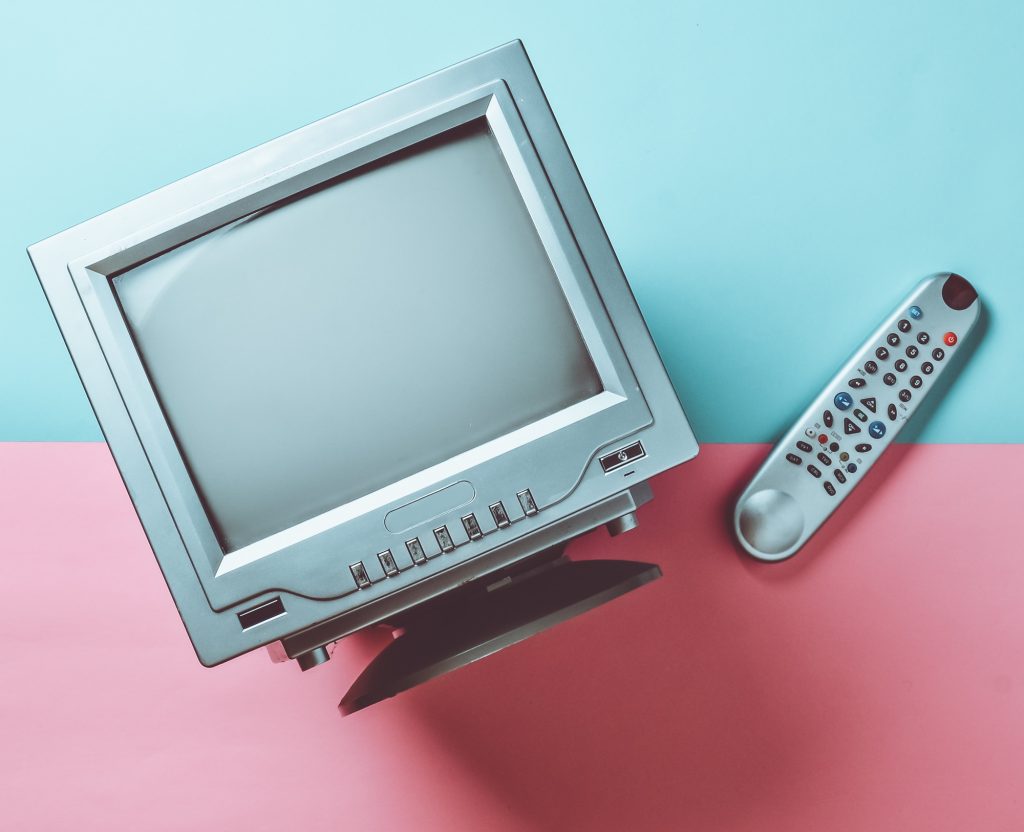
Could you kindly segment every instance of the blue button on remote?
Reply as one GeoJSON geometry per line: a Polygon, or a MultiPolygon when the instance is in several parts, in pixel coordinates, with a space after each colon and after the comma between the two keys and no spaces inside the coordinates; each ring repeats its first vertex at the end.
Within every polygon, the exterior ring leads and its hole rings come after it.
{"type": "Polygon", "coordinates": [[[916,320],[920,319],[923,313],[920,307],[915,305],[909,308],[908,313],[910,317],[916,320]]]}
{"type": "Polygon", "coordinates": [[[882,438],[886,432],[886,425],[880,421],[873,421],[868,428],[869,433],[873,438],[878,439],[882,438]]]}
{"type": "Polygon", "coordinates": [[[848,393],[844,391],[835,395],[834,399],[834,403],[837,409],[844,411],[850,408],[853,403],[853,397],[848,393]]]}

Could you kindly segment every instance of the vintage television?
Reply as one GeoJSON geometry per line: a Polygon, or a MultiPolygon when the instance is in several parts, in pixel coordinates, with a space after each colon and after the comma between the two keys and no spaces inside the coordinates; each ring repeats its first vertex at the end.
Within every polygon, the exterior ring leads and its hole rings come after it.
{"type": "Polygon", "coordinates": [[[372,624],[391,623],[403,632],[358,678],[340,706],[350,712],[508,644],[659,576],[658,566],[628,561],[570,561],[562,551],[570,539],[604,524],[614,533],[633,527],[636,508],[651,496],[647,479],[694,456],[698,448],[650,335],[521,43],[513,42],[338,113],[135,200],[30,247],[29,253],[103,431],[200,661],[209,667],[261,646],[307,669],[327,659],[333,642],[372,624]]]}

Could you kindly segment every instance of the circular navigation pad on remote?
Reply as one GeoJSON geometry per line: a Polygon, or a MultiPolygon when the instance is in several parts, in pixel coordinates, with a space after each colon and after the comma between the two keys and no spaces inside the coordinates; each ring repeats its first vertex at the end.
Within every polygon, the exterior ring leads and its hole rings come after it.
{"type": "Polygon", "coordinates": [[[750,547],[766,555],[777,555],[791,548],[799,541],[804,529],[804,516],[801,507],[791,495],[778,489],[764,489],[752,494],[745,502],[738,515],[738,531],[750,547]]]}

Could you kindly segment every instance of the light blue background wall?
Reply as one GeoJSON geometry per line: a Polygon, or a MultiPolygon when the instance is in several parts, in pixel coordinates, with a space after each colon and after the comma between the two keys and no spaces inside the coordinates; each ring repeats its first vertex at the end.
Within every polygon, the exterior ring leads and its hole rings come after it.
{"type": "Polygon", "coordinates": [[[0,48],[0,193],[0,440],[82,440],[100,435],[24,252],[26,245],[193,171],[372,95],[518,36],[524,40],[697,432],[702,441],[765,441],[775,436],[918,277],[936,269],[957,269],[977,282],[992,313],[987,338],[920,438],[938,442],[1024,442],[1022,371],[1024,327],[1024,5],[1016,2],[815,2],[791,3],[312,3],[22,3],[4,11],[0,48]]]}

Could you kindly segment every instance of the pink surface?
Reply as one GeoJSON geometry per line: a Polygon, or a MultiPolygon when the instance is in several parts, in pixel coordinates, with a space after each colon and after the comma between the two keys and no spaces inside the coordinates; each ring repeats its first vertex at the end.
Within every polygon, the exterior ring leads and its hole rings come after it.
{"type": "Polygon", "coordinates": [[[105,445],[0,445],[0,630],[4,649],[0,709],[2,752],[0,828],[23,830],[328,830],[830,830],[1019,830],[1024,828],[1024,548],[1018,472],[1024,470],[1024,446],[903,446],[894,448],[826,530],[789,563],[766,567],[739,555],[726,533],[730,500],[767,450],[762,446],[705,446],[697,460],[658,479],[637,531],[612,541],[601,531],[572,547],[576,557],[632,557],[661,563],[665,579],[490,658],[349,718],[340,719],[334,705],[380,637],[339,644],[333,661],[308,673],[271,663],[262,651],[209,671],[197,664],[105,445]]]}

